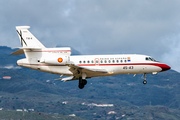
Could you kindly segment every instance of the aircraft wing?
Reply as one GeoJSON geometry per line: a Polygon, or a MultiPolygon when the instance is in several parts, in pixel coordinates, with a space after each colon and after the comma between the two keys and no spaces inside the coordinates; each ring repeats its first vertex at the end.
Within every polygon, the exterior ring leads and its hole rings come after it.
{"type": "Polygon", "coordinates": [[[80,70],[82,72],[84,72],[88,74],[101,74],[99,73],[103,74],[101,73],[107,73],[107,71],[103,69],[92,69],[85,67],[80,66],[73,64],[71,64],[67,65],[71,68],[69,70],[74,74],[72,75],[76,75],[78,71],[79,74],[80,70]]]}
{"type": "Polygon", "coordinates": [[[73,76],[63,78],[57,79],[54,80],[60,80],[65,82],[68,81],[78,80],[79,79],[79,75],[80,71],[83,72],[85,72],[87,74],[100,74],[107,73],[107,71],[102,69],[91,69],[84,67],[73,64],[69,64],[67,65],[71,68],[68,69],[73,73],[73,76]]]}

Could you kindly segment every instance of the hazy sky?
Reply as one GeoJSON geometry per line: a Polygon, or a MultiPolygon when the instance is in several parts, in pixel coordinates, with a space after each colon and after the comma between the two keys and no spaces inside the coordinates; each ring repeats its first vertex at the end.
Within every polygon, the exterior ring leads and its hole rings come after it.
{"type": "Polygon", "coordinates": [[[59,44],[64,46],[66,45],[71,46],[83,54],[125,54],[129,53],[136,54],[142,54],[149,55],[156,59],[169,65],[175,70],[180,71],[180,61],[179,63],[180,55],[180,0],[0,0],[0,45],[12,47],[20,47],[20,42],[14,26],[26,25],[31,26],[30,31],[47,47],[54,47],[59,44]]]}

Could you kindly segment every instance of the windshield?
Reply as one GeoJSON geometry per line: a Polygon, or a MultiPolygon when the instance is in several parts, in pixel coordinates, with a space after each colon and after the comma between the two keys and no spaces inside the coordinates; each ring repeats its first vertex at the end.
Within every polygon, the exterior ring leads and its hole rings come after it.
{"type": "Polygon", "coordinates": [[[156,60],[150,57],[148,57],[144,58],[148,61],[152,61],[157,62],[156,60]]]}

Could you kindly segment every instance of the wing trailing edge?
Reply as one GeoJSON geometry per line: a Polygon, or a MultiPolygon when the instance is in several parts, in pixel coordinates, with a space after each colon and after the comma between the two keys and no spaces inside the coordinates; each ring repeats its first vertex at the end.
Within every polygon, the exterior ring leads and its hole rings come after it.
{"type": "Polygon", "coordinates": [[[106,70],[102,69],[91,69],[84,67],[73,64],[71,64],[67,65],[71,68],[69,69],[72,73],[76,73],[77,70],[81,70],[80,71],[92,74],[99,74],[108,73],[106,70]]]}

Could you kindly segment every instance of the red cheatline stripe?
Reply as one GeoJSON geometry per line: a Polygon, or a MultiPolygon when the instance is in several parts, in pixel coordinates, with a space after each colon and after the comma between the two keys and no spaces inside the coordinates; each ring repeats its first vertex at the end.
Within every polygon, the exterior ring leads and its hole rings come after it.
{"type": "Polygon", "coordinates": [[[28,65],[41,66],[67,66],[65,65],[58,65],[46,64],[30,64],[22,63],[18,63],[18,65],[28,65]]]}
{"type": "Polygon", "coordinates": [[[124,65],[151,65],[160,67],[166,64],[158,63],[121,63],[123,64],[78,64],[78,66],[116,66],[114,65],[118,66],[119,65],[119,66],[124,65]]]}

